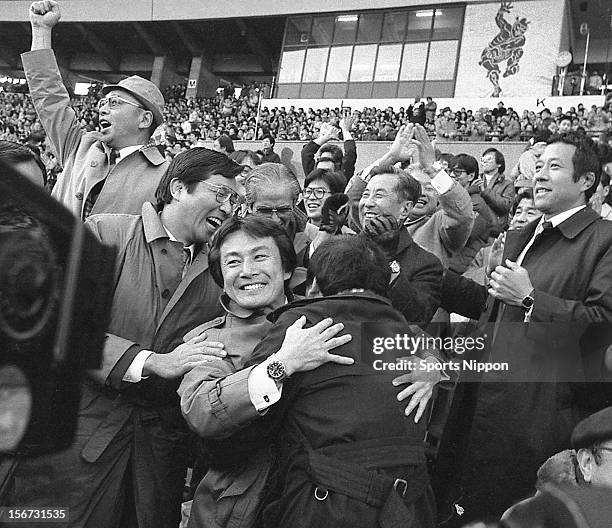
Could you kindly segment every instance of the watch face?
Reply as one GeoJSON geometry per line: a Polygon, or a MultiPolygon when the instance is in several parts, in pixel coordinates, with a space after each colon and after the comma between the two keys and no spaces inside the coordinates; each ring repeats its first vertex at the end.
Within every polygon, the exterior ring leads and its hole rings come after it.
{"type": "Polygon", "coordinates": [[[272,361],[267,367],[267,372],[270,377],[275,380],[281,380],[285,375],[285,368],[284,364],[279,361],[272,361]]]}

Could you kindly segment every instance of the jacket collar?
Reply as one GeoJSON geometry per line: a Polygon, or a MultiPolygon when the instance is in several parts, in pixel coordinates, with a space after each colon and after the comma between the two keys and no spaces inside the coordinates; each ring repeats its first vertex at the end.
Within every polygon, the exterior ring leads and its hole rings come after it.
{"type": "Polygon", "coordinates": [[[590,225],[601,218],[594,210],[587,206],[574,214],[566,220],[560,223],[557,227],[564,236],[569,239],[573,239],[575,238],[590,225]]]}
{"type": "Polygon", "coordinates": [[[398,246],[397,253],[400,254],[406,249],[411,246],[414,242],[412,237],[405,227],[400,230],[400,237],[398,246]]]}
{"type": "Polygon", "coordinates": [[[322,301],[336,301],[340,300],[344,301],[348,299],[360,300],[367,299],[390,306],[392,306],[391,301],[386,298],[367,290],[360,292],[348,291],[339,293],[331,296],[311,298],[296,300],[270,313],[267,318],[272,322],[276,321],[282,313],[292,308],[305,306],[322,301]]]}
{"type": "Polygon", "coordinates": [[[148,244],[160,238],[169,238],[168,234],[164,228],[159,214],[154,205],[149,202],[145,202],[142,207],[141,212],[145,237],[146,241],[148,244]]]}
{"type": "MultiPolygon", "coordinates": [[[[573,215],[569,218],[558,225],[557,228],[564,237],[571,240],[575,238],[590,225],[601,217],[597,213],[587,206],[573,215]]],[[[522,229],[517,231],[508,231],[509,235],[506,242],[506,256],[512,260],[517,257],[530,239],[532,238],[540,221],[539,219],[530,223],[522,229]]]]}
{"type": "MultiPolygon", "coordinates": [[[[161,153],[154,142],[150,140],[150,141],[137,150],[142,153],[152,165],[158,166],[162,164],[166,161],[164,156],[161,153]]],[[[112,149],[102,142],[98,141],[96,144],[97,148],[108,156],[112,149]]]]}

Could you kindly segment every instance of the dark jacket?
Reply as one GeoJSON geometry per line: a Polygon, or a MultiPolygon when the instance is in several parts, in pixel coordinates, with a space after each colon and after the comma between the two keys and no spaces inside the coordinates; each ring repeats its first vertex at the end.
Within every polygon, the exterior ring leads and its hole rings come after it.
{"type": "Polygon", "coordinates": [[[491,181],[492,182],[481,191],[481,195],[485,202],[491,209],[495,215],[497,223],[495,235],[508,228],[509,222],[509,215],[515,200],[515,191],[513,182],[506,179],[503,174],[499,174],[491,181]]]}
{"type": "MultiPolygon", "coordinates": [[[[612,226],[587,207],[576,213],[548,234],[538,237],[522,262],[535,289],[533,310],[529,324],[524,323],[524,308],[507,305],[490,299],[483,321],[498,322],[490,352],[492,361],[510,361],[512,369],[501,377],[499,373],[491,373],[483,377],[483,381],[465,407],[474,415],[463,462],[464,468],[460,505],[466,510],[460,521],[465,522],[488,515],[499,515],[514,502],[532,493],[537,469],[550,456],[569,447],[570,433],[577,422],[587,414],[587,404],[574,389],[591,366],[584,360],[601,328],[593,325],[609,326],[612,320],[612,226]],[[528,381],[506,382],[519,375],[528,381]],[[558,381],[537,382],[553,378],[558,381]]],[[[537,224],[537,220],[521,230],[508,232],[504,252],[504,259],[515,260],[532,236],[537,224]]],[[[464,422],[469,414],[463,413],[464,422]]]]}
{"type": "MultiPolygon", "coordinates": [[[[351,342],[336,349],[334,353],[355,358],[355,364],[350,366],[328,363],[311,372],[299,373],[284,382],[282,399],[260,419],[232,437],[218,442],[215,460],[234,459],[249,455],[255,449],[276,439],[280,452],[279,470],[280,496],[266,507],[264,517],[265,526],[300,527],[325,526],[360,528],[379,526],[381,507],[368,504],[354,497],[361,486],[353,470],[390,482],[379,494],[382,501],[391,500],[400,512],[401,527],[434,527],[433,508],[425,465],[423,441],[426,427],[424,420],[417,424],[403,413],[404,405],[397,401],[397,389],[391,383],[397,372],[377,372],[372,369],[372,343],[362,340],[362,324],[374,321],[388,323],[409,332],[409,327],[400,313],[393,309],[387,299],[366,292],[355,294],[351,293],[295,302],[275,312],[276,322],[266,337],[255,349],[253,361],[260,362],[281,346],[287,328],[304,314],[308,327],[327,317],[344,323],[346,331],[354,335],[351,342]],[[394,479],[403,479],[409,487],[404,498],[397,503],[398,494],[393,488],[394,479]],[[347,474],[340,474],[339,467],[350,468],[347,474]],[[316,488],[318,498],[324,496],[326,500],[316,500],[314,493],[316,488]],[[412,515],[412,523],[405,520],[412,515]]],[[[374,488],[367,492],[376,496],[374,488]]]]}
{"type": "Polygon", "coordinates": [[[480,249],[488,244],[489,240],[493,233],[497,231],[498,222],[496,216],[484,200],[480,194],[480,190],[476,189],[471,186],[468,190],[472,202],[473,210],[475,214],[474,223],[472,229],[465,246],[452,256],[449,261],[449,268],[460,274],[464,273],[467,269],[480,249]]]}
{"type": "Polygon", "coordinates": [[[440,305],[442,293],[442,281],[444,269],[439,259],[434,255],[417,244],[405,228],[400,231],[400,239],[397,252],[397,260],[400,265],[400,273],[389,289],[388,295],[394,307],[403,314],[407,321],[423,325],[427,325],[440,305]]]}
{"type": "MultiPolygon", "coordinates": [[[[344,141],[344,154],[342,162],[341,170],[345,175],[347,182],[351,179],[354,174],[357,155],[355,141],[353,140],[344,141]]],[[[313,141],[309,141],[302,149],[301,154],[302,167],[306,176],[315,169],[315,162],[314,157],[315,155],[321,147],[313,141]]]]}

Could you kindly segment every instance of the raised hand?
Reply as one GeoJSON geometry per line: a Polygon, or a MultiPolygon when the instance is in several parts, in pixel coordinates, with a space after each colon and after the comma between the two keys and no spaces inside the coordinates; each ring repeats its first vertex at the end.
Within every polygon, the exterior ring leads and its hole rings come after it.
{"type": "Polygon", "coordinates": [[[352,130],[354,122],[354,117],[349,114],[348,114],[343,117],[342,118],[339,123],[340,127],[343,132],[346,131],[350,132],[352,130]]]}
{"type": "MultiPolygon", "coordinates": [[[[417,409],[414,419],[415,424],[419,421],[422,416],[431,397],[435,386],[441,379],[441,374],[439,370],[415,369],[409,373],[398,377],[393,380],[393,385],[398,386],[405,384],[409,384],[409,386],[398,393],[397,399],[400,401],[410,398],[405,411],[406,416],[410,415],[415,408],[417,409]]],[[[429,358],[416,360],[427,363],[438,362],[436,358],[430,357],[429,358]]]]}
{"type": "Polygon", "coordinates": [[[424,170],[430,169],[435,161],[435,152],[434,147],[425,129],[420,124],[416,124],[412,127],[411,134],[411,142],[418,150],[419,160],[424,170]]]}
{"type": "Polygon", "coordinates": [[[59,22],[61,15],[58,2],[54,0],[44,0],[33,2],[30,7],[29,15],[32,27],[37,28],[44,28],[51,29],[59,22]]]}
{"type": "Polygon", "coordinates": [[[392,159],[393,163],[400,162],[404,162],[412,159],[412,158],[417,152],[416,146],[411,142],[413,125],[411,124],[401,126],[397,134],[389,152],[389,155],[392,159]]]}
{"type": "Polygon", "coordinates": [[[325,122],[321,126],[318,138],[320,141],[325,142],[329,141],[338,137],[339,129],[333,126],[331,123],[325,122]]]}
{"type": "Polygon", "coordinates": [[[302,316],[287,328],[284,340],[279,351],[274,355],[285,364],[287,376],[297,372],[310,371],[328,362],[349,365],[355,363],[353,358],[332,354],[328,351],[347,343],[353,338],[348,334],[336,337],[344,328],[343,323],[333,324],[332,318],[326,318],[310,328],[304,328],[306,317],[302,316]]]}

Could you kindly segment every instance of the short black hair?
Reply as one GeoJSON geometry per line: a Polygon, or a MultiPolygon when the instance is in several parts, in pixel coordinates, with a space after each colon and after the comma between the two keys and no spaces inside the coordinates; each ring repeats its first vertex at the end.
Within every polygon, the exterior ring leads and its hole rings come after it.
{"type": "Polygon", "coordinates": [[[218,174],[231,179],[242,172],[242,166],[236,163],[223,153],[202,147],[194,147],[175,156],[158,185],[155,195],[158,211],[162,210],[166,204],[171,203],[172,197],[170,185],[172,180],[176,179],[182,182],[186,187],[188,192],[192,192],[198,182],[204,181],[214,174],[218,174]]]}
{"type": "Polygon", "coordinates": [[[229,155],[230,159],[231,159],[238,163],[242,165],[245,159],[251,159],[254,165],[259,165],[262,163],[259,155],[255,152],[251,150],[236,150],[229,155]]]}
{"type": "Polygon", "coordinates": [[[574,146],[576,149],[572,157],[572,161],[574,169],[573,177],[573,181],[577,182],[580,177],[586,173],[591,172],[595,175],[594,181],[590,188],[585,191],[585,201],[588,202],[591,197],[595,192],[601,178],[602,166],[596,144],[593,140],[584,133],[576,131],[563,134],[555,134],[549,139],[548,144],[562,143],[574,146]]]}
{"type": "Polygon", "coordinates": [[[231,154],[235,151],[232,139],[227,135],[226,136],[225,134],[220,136],[217,140],[218,141],[220,146],[224,148],[227,152],[227,154],[231,154]]]}
{"type": "Polygon", "coordinates": [[[494,153],[496,162],[499,166],[499,168],[498,172],[502,175],[505,171],[506,166],[505,163],[505,158],[501,152],[494,148],[488,148],[483,152],[483,156],[490,153],[494,153]]]}
{"type": "MultiPolygon", "coordinates": [[[[224,284],[220,258],[222,245],[230,234],[242,231],[252,238],[273,238],[278,248],[282,263],[283,271],[292,273],[297,265],[297,259],[293,243],[283,227],[271,219],[253,216],[245,217],[231,217],[224,221],[222,225],[214,233],[208,258],[209,267],[211,275],[217,284],[222,288],[224,284]]],[[[288,281],[286,281],[285,287],[288,288],[288,281]]]]}
{"type": "Polygon", "coordinates": [[[399,178],[394,190],[397,194],[400,201],[410,201],[414,204],[418,200],[422,193],[422,188],[420,182],[410,175],[408,171],[399,168],[393,165],[381,165],[373,168],[370,173],[370,177],[377,175],[386,174],[395,175],[399,178]]]}
{"type": "Polygon", "coordinates": [[[268,139],[272,147],[273,146],[275,145],[275,141],[274,137],[270,134],[267,134],[262,137],[262,142],[264,139],[268,139]]]}
{"type": "Polygon", "coordinates": [[[334,295],[342,291],[358,288],[362,288],[384,296],[387,290],[391,275],[391,271],[387,263],[387,259],[379,246],[364,236],[358,235],[339,235],[325,241],[316,249],[309,262],[309,272],[316,280],[321,293],[325,296],[334,295]]]}
{"type": "Polygon", "coordinates": [[[341,169],[343,157],[343,151],[339,146],[331,144],[326,144],[321,147],[319,151],[319,155],[326,153],[331,153],[331,160],[333,163],[336,170],[341,169]]]}
{"type": "Polygon", "coordinates": [[[345,175],[339,171],[333,171],[322,169],[315,169],[305,178],[304,185],[304,189],[315,180],[319,179],[325,182],[328,186],[332,194],[337,193],[343,193],[347,183],[345,175]]]}
{"type": "Polygon", "coordinates": [[[606,144],[602,143],[597,143],[598,151],[602,167],[600,180],[603,186],[605,187],[610,185],[610,177],[603,169],[604,166],[612,161],[612,147],[606,144]]]}
{"type": "Polygon", "coordinates": [[[460,168],[467,171],[468,175],[473,173],[476,179],[479,175],[479,167],[478,162],[473,156],[463,153],[457,155],[452,158],[449,164],[449,168],[452,170],[453,168],[458,166],[460,168]]]}
{"type": "Polygon", "coordinates": [[[17,142],[5,140],[0,140],[0,160],[11,167],[18,163],[33,162],[41,169],[45,186],[47,182],[47,171],[45,166],[37,153],[27,146],[17,142]]]}

